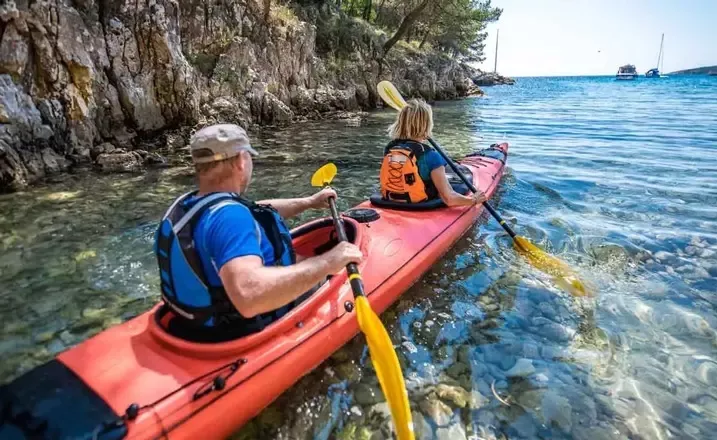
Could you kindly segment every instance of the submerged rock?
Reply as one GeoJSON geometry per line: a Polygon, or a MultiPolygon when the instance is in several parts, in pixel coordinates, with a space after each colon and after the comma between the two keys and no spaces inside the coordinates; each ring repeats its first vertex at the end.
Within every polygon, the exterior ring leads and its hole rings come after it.
{"type": "Polygon", "coordinates": [[[456,362],[446,369],[446,374],[453,378],[457,380],[461,375],[471,370],[467,365],[461,362],[456,362]]]}
{"type": "Polygon", "coordinates": [[[144,161],[143,157],[137,152],[123,152],[121,153],[106,154],[108,153],[101,154],[97,157],[96,161],[101,170],[105,172],[135,172],[143,170],[144,161]]]}
{"type": "Polygon", "coordinates": [[[619,437],[619,433],[618,429],[601,426],[585,427],[578,425],[573,428],[572,434],[575,440],[612,440],[619,437]]]}
{"type": "Polygon", "coordinates": [[[507,377],[527,377],[535,372],[535,368],[531,360],[524,358],[520,358],[515,364],[512,368],[505,373],[507,377]]]}
{"type": "Polygon", "coordinates": [[[383,393],[378,385],[371,385],[364,383],[359,383],[354,392],[354,398],[356,402],[360,405],[365,406],[369,406],[381,402],[385,400],[383,393]]]}
{"type": "Polygon", "coordinates": [[[444,426],[448,425],[453,417],[453,410],[447,405],[437,398],[429,396],[421,402],[420,407],[424,415],[425,415],[434,421],[437,426],[444,426]]]}
{"type": "Polygon", "coordinates": [[[717,364],[709,361],[705,361],[700,363],[697,367],[695,371],[695,377],[701,382],[706,385],[710,386],[717,387],[717,364]]]}
{"type": "Polygon", "coordinates": [[[379,416],[384,420],[387,420],[391,418],[391,413],[390,408],[387,402],[382,402],[374,405],[369,409],[369,414],[375,414],[379,416]]]}
{"type": "Polygon", "coordinates": [[[486,405],[489,401],[480,391],[476,390],[472,390],[471,394],[470,407],[471,409],[476,410],[481,408],[486,405]]]}
{"type": "Polygon", "coordinates": [[[348,380],[351,382],[354,382],[361,379],[361,369],[359,365],[355,362],[351,360],[343,363],[336,366],[335,369],[338,375],[341,379],[348,380]]]}
{"type": "Polygon", "coordinates": [[[526,438],[531,439],[536,437],[537,430],[537,426],[532,417],[528,414],[523,414],[514,422],[510,426],[510,428],[516,431],[521,438],[526,438]]]}
{"type": "Polygon", "coordinates": [[[538,307],[542,315],[547,318],[551,320],[553,320],[556,318],[557,314],[553,306],[550,304],[546,302],[541,302],[538,307]]]}
{"type": "Polygon", "coordinates": [[[538,359],[540,356],[539,349],[538,345],[532,342],[524,342],[522,348],[522,353],[525,358],[534,359],[538,359]]]}
{"type": "Polygon", "coordinates": [[[554,423],[564,431],[566,432],[570,432],[572,425],[572,410],[570,402],[568,399],[559,395],[553,391],[547,391],[543,397],[542,404],[542,411],[546,424],[554,423]]]}
{"type": "Polygon", "coordinates": [[[351,422],[344,426],[344,427],[336,436],[336,440],[370,440],[371,436],[371,433],[367,426],[363,426],[359,427],[354,423],[351,422]]]}
{"type": "Polygon", "coordinates": [[[433,439],[433,429],[430,424],[422,413],[414,411],[412,414],[412,418],[414,427],[414,433],[417,440],[428,440],[433,439]]]}
{"type": "Polygon", "coordinates": [[[528,390],[524,392],[517,396],[517,401],[519,405],[528,410],[534,410],[540,407],[542,399],[542,397],[545,392],[544,390],[528,390]]]}
{"type": "Polygon", "coordinates": [[[439,398],[445,402],[452,404],[453,407],[463,408],[467,405],[471,398],[471,394],[460,386],[455,386],[444,384],[439,384],[435,390],[439,398]]]}
{"type": "Polygon", "coordinates": [[[566,342],[572,339],[575,334],[575,330],[569,328],[561,324],[552,322],[540,328],[540,334],[547,338],[557,342],[566,342]]]}
{"type": "Polygon", "coordinates": [[[455,423],[450,426],[445,428],[438,428],[436,431],[436,440],[466,440],[466,435],[465,430],[460,423],[455,423]]]}

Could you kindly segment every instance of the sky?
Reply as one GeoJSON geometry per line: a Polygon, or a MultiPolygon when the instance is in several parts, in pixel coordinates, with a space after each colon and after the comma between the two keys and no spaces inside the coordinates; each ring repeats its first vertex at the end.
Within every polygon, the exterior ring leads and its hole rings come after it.
{"type": "Polygon", "coordinates": [[[494,68],[496,33],[499,28],[498,73],[509,76],[609,75],[615,73],[620,65],[634,64],[640,74],[655,66],[659,50],[661,34],[665,33],[663,74],[678,70],[717,64],[717,0],[492,0],[492,4],[504,10],[499,21],[488,26],[489,35],[486,42],[486,61],[477,67],[490,72],[494,68]]]}

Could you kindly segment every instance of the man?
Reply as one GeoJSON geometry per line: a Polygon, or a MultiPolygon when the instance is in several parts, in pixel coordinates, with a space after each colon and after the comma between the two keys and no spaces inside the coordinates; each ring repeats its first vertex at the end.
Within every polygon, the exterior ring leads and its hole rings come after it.
{"type": "Polygon", "coordinates": [[[230,339],[257,332],[283,315],[301,300],[302,296],[330,275],[338,272],[350,262],[360,262],[362,255],[357,246],[349,243],[340,243],[328,252],[297,262],[288,229],[283,220],[297,215],[308,209],[328,208],[328,199],[337,195],[332,189],[325,189],[307,198],[268,200],[254,203],[242,197],[251,182],[253,166],[252,157],[258,154],[251,146],[246,132],[240,126],[227,124],[206,127],[191,137],[190,148],[197,175],[199,189],[176,200],[167,212],[157,232],[155,248],[160,269],[162,296],[176,317],[170,322],[169,331],[178,336],[199,341],[217,341],[230,339]]]}

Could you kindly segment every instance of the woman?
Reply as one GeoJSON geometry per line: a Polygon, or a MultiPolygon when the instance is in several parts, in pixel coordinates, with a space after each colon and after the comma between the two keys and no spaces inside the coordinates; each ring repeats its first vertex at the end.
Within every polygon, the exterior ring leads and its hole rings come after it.
{"type": "Polygon", "coordinates": [[[384,199],[409,203],[417,203],[440,197],[446,206],[469,206],[487,200],[482,191],[468,196],[455,192],[449,182],[445,172],[446,161],[438,151],[423,142],[431,136],[433,125],[432,111],[430,106],[423,101],[414,99],[409,101],[400,112],[396,121],[388,130],[392,140],[386,147],[380,174],[381,192],[384,199]]]}

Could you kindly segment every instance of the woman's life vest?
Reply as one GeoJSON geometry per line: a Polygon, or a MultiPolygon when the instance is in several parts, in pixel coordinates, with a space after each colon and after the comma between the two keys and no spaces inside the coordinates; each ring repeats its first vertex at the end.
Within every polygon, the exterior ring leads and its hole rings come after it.
{"type": "Polygon", "coordinates": [[[270,206],[257,204],[242,197],[235,193],[213,193],[186,203],[196,192],[191,192],[179,197],[171,206],[164,216],[159,226],[156,237],[156,254],[160,272],[162,298],[175,314],[186,323],[202,327],[233,326],[246,326],[249,333],[253,329],[260,329],[282,316],[291,309],[292,304],[285,306],[280,309],[248,319],[241,316],[231,302],[223,286],[211,285],[207,277],[194,241],[194,230],[202,216],[211,208],[219,209],[228,204],[238,203],[247,207],[258,225],[263,229],[275,253],[275,265],[284,266],[294,264],[296,260],[289,230],[276,210],[270,206]]]}
{"type": "Polygon", "coordinates": [[[430,177],[426,182],[422,179],[419,172],[418,161],[421,155],[433,148],[416,141],[398,139],[389,143],[384,150],[384,157],[380,171],[380,187],[382,196],[385,200],[389,200],[410,203],[417,203],[438,197],[438,193],[430,177]]]}

